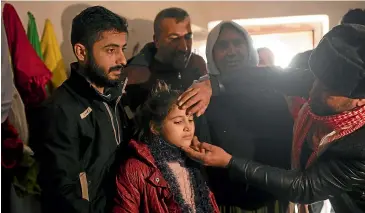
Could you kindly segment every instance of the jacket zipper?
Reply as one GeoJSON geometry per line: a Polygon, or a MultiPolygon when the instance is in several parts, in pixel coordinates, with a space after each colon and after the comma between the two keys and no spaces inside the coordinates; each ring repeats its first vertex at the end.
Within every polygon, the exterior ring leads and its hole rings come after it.
{"type": "MultiPolygon", "coordinates": [[[[118,120],[116,117],[117,130],[115,127],[114,121],[114,117],[107,103],[103,102],[107,110],[111,120],[114,133],[115,137],[115,138],[117,145],[119,145],[121,141],[120,140],[120,129],[118,120]]],[[[115,105],[114,111],[116,116],[117,116],[117,106],[121,98],[122,97],[118,97],[118,98],[115,105]]]]}

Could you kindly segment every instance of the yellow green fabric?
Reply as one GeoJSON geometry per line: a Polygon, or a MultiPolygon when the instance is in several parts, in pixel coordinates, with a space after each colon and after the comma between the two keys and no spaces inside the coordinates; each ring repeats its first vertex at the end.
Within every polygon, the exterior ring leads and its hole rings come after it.
{"type": "Polygon", "coordinates": [[[67,79],[67,75],[66,71],[65,66],[61,52],[60,47],[57,41],[53,26],[50,20],[48,18],[45,23],[44,29],[41,41],[41,50],[44,58],[44,62],[48,69],[52,72],[53,76],[51,80],[52,88],[53,89],[57,88],[58,87],[67,79]]]}
{"type": "Polygon", "coordinates": [[[28,12],[28,22],[27,35],[28,39],[35,50],[38,56],[43,60],[43,57],[41,49],[40,41],[38,33],[37,26],[34,16],[31,12],[28,12]]]}

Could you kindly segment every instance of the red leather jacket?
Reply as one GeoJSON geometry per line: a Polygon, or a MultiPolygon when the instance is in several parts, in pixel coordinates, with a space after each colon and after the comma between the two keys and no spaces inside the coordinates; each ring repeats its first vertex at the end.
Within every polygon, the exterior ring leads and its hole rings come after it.
{"type": "MultiPolygon", "coordinates": [[[[116,178],[117,191],[112,212],[116,213],[180,213],[181,210],[177,203],[174,201],[173,196],[166,181],[157,167],[148,147],[145,144],[132,140],[129,145],[134,151],[134,152],[130,158],[122,164],[116,178]]],[[[214,209],[214,213],[218,213],[219,209],[216,203],[213,193],[210,191],[210,198],[214,209]]]]}

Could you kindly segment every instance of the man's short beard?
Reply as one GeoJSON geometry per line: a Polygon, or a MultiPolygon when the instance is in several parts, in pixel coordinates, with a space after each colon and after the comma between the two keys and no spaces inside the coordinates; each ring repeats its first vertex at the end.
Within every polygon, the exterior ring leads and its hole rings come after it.
{"type": "Polygon", "coordinates": [[[186,52],[184,53],[168,46],[161,46],[159,50],[157,50],[156,57],[157,60],[167,65],[168,65],[177,70],[181,70],[185,69],[188,65],[190,61],[192,53],[190,52],[186,52]],[[176,57],[180,57],[179,59],[176,57]]]}
{"type": "Polygon", "coordinates": [[[83,75],[93,84],[98,87],[114,87],[122,83],[123,79],[123,75],[120,75],[120,78],[113,80],[109,79],[107,75],[101,67],[97,65],[93,56],[93,55],[88,53],[88,58],[86,66],[85,64],[85,69],[83,75]]]}

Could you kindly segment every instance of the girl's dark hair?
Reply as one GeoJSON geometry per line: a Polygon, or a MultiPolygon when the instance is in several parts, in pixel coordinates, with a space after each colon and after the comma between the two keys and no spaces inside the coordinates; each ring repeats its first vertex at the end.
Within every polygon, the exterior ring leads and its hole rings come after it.
{"type": "Polygon", "coordinates": [[[171,90],[165,82],[161,80],[157,80],[157,82],[147,101],[143,104],[141,108],[137,110],[136,116],[137,128],[137,136],[138,140],[143,141],[145,137],[149,138],[153,135],[150,131],[150,122],[154,123],[158,129],[161,129],[164,120],[174,105],[177,104],[177,100],[181,93],[180,91],[175,90],[171,90]]]}

